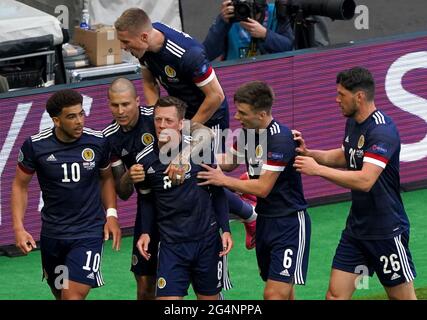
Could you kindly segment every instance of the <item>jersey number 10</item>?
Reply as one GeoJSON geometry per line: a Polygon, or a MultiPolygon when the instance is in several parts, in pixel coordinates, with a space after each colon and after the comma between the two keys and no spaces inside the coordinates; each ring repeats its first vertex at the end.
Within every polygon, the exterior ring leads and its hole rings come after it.
{"type": "Polygon", "coordinates": [[[65,183],[72,182],[70,181],[76,182],[80,181],[80,167],[78,163],[72,163],[71,166],[70,170],[71,174],[71,181],[68,175],[68,170],[67,163],[65,163],[61,165],[64,171],[64,176],[62,180],[62,182],[67,182],[65,183]]]}

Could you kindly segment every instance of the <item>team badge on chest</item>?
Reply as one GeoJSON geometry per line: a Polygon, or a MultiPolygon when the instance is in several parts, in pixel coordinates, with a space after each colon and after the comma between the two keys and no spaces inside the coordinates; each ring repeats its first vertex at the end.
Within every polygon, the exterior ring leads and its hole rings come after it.
{"type": "Polygon", "coordinates": [[[164,71],[166,75],[170,78],[172,78],[176,77],[176,73],[175,68],[174,70],[171,66],[167,65],[164,67],[164,71]]]}
{"type": "Polygon", "coordinates": [[[95,155],[93,150],[90,148],[85,148],[82,152],[82,157],[84,161],[90,161],[94,160],[95,155]]]}
{"type": "Polygon", "coordinates": [[[359,138],[357,147],[360,149],[362,148],[365,142],[364,134],[363,136],[362,134],[359,138]]]}
{"type": "Polygon", "coordinates": [[[142,143],[146,146],[147,146],[152,143],[153,143],[154,139],[153,135],[149,133],[144,133],[141,138],[142,143]]]}

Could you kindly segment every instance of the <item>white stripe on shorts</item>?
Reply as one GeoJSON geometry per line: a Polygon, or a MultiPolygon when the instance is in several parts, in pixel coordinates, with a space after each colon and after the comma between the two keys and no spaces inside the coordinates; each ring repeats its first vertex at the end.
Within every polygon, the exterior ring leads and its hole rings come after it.
{"type": "Polygon", "coordinates": [[[295,284],[304,284],[303,271],[302,273],[303,258],[304,256],[306,235],[305,228],[305,218],[304,211],[299,211],[298,213],[299,225],[299,241],[295,271],[294,276],[295,280],[295,284]]]}
{"type": "Polygon", "coordinates": [[[395,236],[394,239],[399,256],[399,260],[401,261],[401,267],[406,280],[406,282],[411,282],[415,278],[410,267],[406,251],[401,241],[401,235],[395,236]]]}

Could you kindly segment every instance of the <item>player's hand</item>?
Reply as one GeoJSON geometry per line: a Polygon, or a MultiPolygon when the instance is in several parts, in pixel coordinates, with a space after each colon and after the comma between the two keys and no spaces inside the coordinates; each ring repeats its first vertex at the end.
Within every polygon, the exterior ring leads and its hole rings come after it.
{"type": "Polygon", "coordinates": [[[222,239],[223,250],[221,252],[220,250],[219,256],[221,257],[227,255],[231,250],[233,246],[233,241],[230,232],[224,232],[221,237],[222,239]]]}
{"type": "Polygon", "coordinates": [[[297,172],[299,172],[308,175],[319,175],[319,171],[321,167],[313,158],[305,156],[297,156],[295,159],[294,165],[293,165],[297,172]]]}
{"type": "Polygon", "coordinates": [[[185,168],[184,164],[170,163],[166,170],[165,169],[164,174],[167,174],[170,179],[171,180],[173,185],[178,185],[182,184],[185,180],[185,168]]]}
{"type": "Polygon", "coordinates": [[[112,246],[113,250],[120,250],[121,240],[121,231],[119,223],[117,218],[113,216],[109,216],[111,217],[107,217],[107,220],[105,225],[104,226],[104,239],[105,241],[109,240],[109,236],[111,232],[113,238],[113,242],[112,246]]]}
{"type": "Polygon", "coordinates": [[[302,136],[302,133],[296,130],[292,130],[292,132],[294,139],[298,144],[298,147],[295,149],[298,154],[303,156],[308,155],[308,151],[309,152],[307,148],[304,140],[302,136]]]}
{"type": "Polygon", "coordinates": [[[16,247],[19,248],[22,253],[27,254],[34,249],[37,248],[36,243],[31,235],[24,229],[20,230],[22,231],[16,231],[15,233],[16,247]]]}
{"type": "Polygon", "coordinates": [[[130,178],[131,183],[135,184],[136,183],[141,182],[145,180],[145,172],[143,166],[139,164],[135,164],[131,166],[128,172],[129,180],[130,178]]]}
{"type": "Polygon", "coordinates": [[[147,260],[151,259],[151,255],[148,251],[148,247],[150,242],[150,237],[148,234],[144,233],[143,233],[138,240],[136,246],[141,255],[147,260]]]}
{"type": "Polygon", "coordinates": [[[234,16],[234,7],[232,4],[232,0],[226,0],[222,2],[221,7],[221,16],[223,20],[227,23],[229,23],[231,18],[235,17],[234,16]]]}
{"type": "Polygon", "coordinates": [[[224,186],[224,181],[226,177],[219,166],[216,166],[216,168],[212,168],[212,167],[205,164],[201,164],[201,166],[207,171],[199,171],[197,175],[197,179],[207,180],[202,182],[198,183],[199,186],[212,185],[221,186],[219,187],[224,186]]]}
{"type": "Polygon", "coordinates": [[[247,21],[241,21],[240,23],[241,27],[245,29],[251,36],[252,37],[258,39],[265,39],[267,34],[267,29],[257,21],[253,19],[249,18],[248,17],[247,21]]]}

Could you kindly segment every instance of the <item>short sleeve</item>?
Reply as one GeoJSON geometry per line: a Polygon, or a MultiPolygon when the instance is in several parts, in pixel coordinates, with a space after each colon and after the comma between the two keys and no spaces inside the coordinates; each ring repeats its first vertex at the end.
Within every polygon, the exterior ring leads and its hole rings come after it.
{"type": "Polygon", "coordinates": [[[211,64],[206,55],[205,51],[199,47],[195,46],[187,50],[185,57],[185,62],[184,67],[191,75],[193,81],[196,86],[201,87],[205,86],[215,78],[215,72],[211,64]]]}
{"type": "Polygon", "coordinates": [[[363,162],[366,162],[374,164],[384,169],[392,155],[399,149],[400,140],[396,132],[389,126],[378,126],[370,132],[369,139],[367,142],[368,144],[364,154],[363,162]]]}
{"type": "Polygon", "coordinates": [[[32,143],[29,137],[23,144],[20,150],[19,149],[18,160],[18,165],[22,171],[23,171],[28,174],[33,174],[36,170],[36,166],[34,152],[32,143]]]}
{"type": "Polygon", "coordinates": [[[281,171],[285,170],[286,166],[295,156],[295,148],[296,146],[294,141],[290,135],[275,135],[270,137],[270,141],[268,143],[268,147],[266,160],[263,164],[262,169],[272,171],[281,171]]]}
{"type": "Polygon", "coordinates": [[[103,139],[102,137],[101,148],[101,158],[100,162],[99,167],[103,170],[107,169],[110,165],[110,164],[112,157],[111,146],[108,139],[105,136],[103,139]]]}

